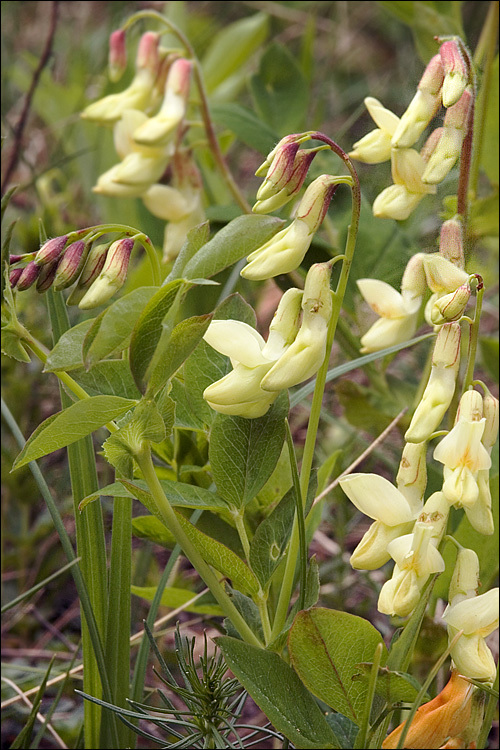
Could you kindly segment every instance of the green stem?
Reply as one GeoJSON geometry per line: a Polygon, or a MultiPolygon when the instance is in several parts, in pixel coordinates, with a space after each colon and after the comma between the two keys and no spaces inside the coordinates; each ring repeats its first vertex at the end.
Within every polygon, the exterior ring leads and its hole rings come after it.
{"type": "Polygon", "coordinates": [[[154,19],[161,23],[178,38],[194,65],[194,76],[200,97],[200,105],[203,122],[208,141],[218,168],[236,202],[244,213],[251,213],[251,208],[235,182],[222,153],[214,128],[208,105],[208,99],[203,79],[200,63],[189,41],[181,31],[169,20],[155,11],[144,10],[136,13],[128,19],[122,27],[124,31],[137,21],[144,18],[154,19]]]}
{"type": "Polygon", "coordinates": [[[268,609],[267,604],[267,595],[263,591],[259,591],[259,593],[255,599],[258,607],[260,616],[266,645],[270,642],[271,638],[271,626],[270,622],[268,609]]]}
{"type": "Polygon", "coordinates": [[[305,499],[302,494],[295,453],[293,439],[288,420],[286,418],[286,438],[293,481],[296,507],[294,519],[297,523],[299,546],[299,561],[300,567],[299,610],[304,609],[307,573],[307,548],[304,512],[305,499]]]}
{"type": "Polygon", "coordinates": [[[484,292],[484,285],[481,277],[476,275],[478,281],[475,312],[473,322],[469,330],[469,341],[467,367],[466,373],[464,378],[463,387],[464,392],[472,385],[474,378],[474,370],[477,350],[482,304],[482,300],[484,292]]]}
{"type": "MultiPolygon", "coordinates": [[[[355,247],[361,208],[361,194],[358,176],[348,156],[338,145],[322,133],[310,132],[310,138],[324,141],[342,160],[347,167],[352,177],[352,198],[351,221],[348,230],[342,267],[336,290],[333,296],[332,313],[328,328],[325,358],[317,374],[303,455],[300,479],[302,502],[305,502],[312,466],[316,439],[322,406],[322,402],[328,369],[331,350],[342,305],[355,247]]],[[[292,591],[299,545],[298,522],[295,518],[287,556],[284,575],[272,631],[272,639],[276,638],[284,626],[292,591]]]]}
{"type": "Polygon", "coordinates": [[[375,697],[375,692],[379,668],[384,644],[380,643],[376,647],[369,679],[368,689],[359,732],[354,743],[354,747],[362,749],[368,747],[367,739],[373,702],[375,697]]]}
{"type": "Polygon", "coordinates": [[[243,510],[240,510],[233,513],[232,514],[239,536],[244,552],[247,562],[249,562],[250,554],[250,546],[249,542],[248,537],[244,523],[243,514],[243,510]]]}
{"type": "Polygon", "coordinates": [[[137,462],[150,491],[158,511],[167,527],[172,533],[186,556],[210,590],[226,615],[244,640],[248,643],[261,647],[263,645],[247,624],[226,593],[212,570],[182,529],[168,500],[164,493],[154,468],[149,448],[147,448],[135,456],[137,462]]]}

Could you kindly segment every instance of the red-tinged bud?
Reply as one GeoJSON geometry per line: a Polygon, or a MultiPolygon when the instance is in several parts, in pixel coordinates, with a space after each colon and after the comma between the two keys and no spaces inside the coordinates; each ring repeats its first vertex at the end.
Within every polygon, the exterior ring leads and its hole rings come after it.
{"type": "Polygon", "coordinates": [[[451,293],[445,295],[436,300],[430,312],[430,318],[433,325],[440,325],[452,321],[458,320],[463,314],[470,297],[471,291],[469,283],[466,283],[451,293]]]}
{"type": "Polygon", "coordinates": [[[462,144],[467,132],[469,117],[472,107],[474,96],[472,88],[468,85],[459,101],[448,109],[444,120],[442,135],[428,162],[422,178],[425,183],[436,184],[442,181],[450,171],[460,155],[462,144]]]}
{"type": "Polygon", "coordinates": [[[34,262],[40,266],[44,265],[58,259],[66,244],[67,240],[67,235],[57,237],[46,241],[42,246],[35,256],[34,262]]]}
{"type": "Polygon", "coordinates": [[[136,62],[136,70],[147,69],[153,72],[157,70],[159,61],[158,48],[160,36],[154,32],[146,32],[141,37],[137,51],[136,62]]]}
{"type": "Polygon", "coordinates": [[[103,243],[92,247],[87,257],[85,264],[78,282],[78,286],[84,287],[88,288],[98,276],[102,270],[109,248],[109,243],[103,243]]]}
{"type": "Polygon", "coordinates": [[[30,261],[24,268],[17,282],[17,288],[19,291],[23,291],[27,289],[34,284],[40,274],[41,266],[34,261],[30,261]]]}
{"type": "Polygon", "coordinates": [[[126,40],[126,36],[124,31],[120,29],[111,33],[109,41],[109,46],[108,69],[109,77],[112,82],[117,82],[122,76],[126,68],[127,62],[126,40]]]}
{"type": "Polygon", "coordinates": [[[463,246],[463,224],[461,219],[458,215],[453,218],[444,222],[441,228],[440,236],[439,251],[441,255],[450,261],[455,265],[463,269],[465,264],[463,246]]]}
{"type": "Polygon", "coordinates": [[[316,232],[321,224],[328,210],[332,198],[343,178],[324,174],[314,180],[308,187],[297,209],[295,218],[304,221],[307,225],[311,233],[316,232]]]}
{"type": "Polygon", "coordinates": [[[418,89],[426,92],[435,96],[440,91],[444,78],[444,70],[441,56],[437,53],[429,62],[424,72],[418,85],[418,89]]]}
{"type": "Polygon", "coordinates": [[[112,297],[115,292],[122,287],[125,282],[127,274],[131,252],[134,245],[134,240],[130,238],[123,238],[112,243],[108,251],[103,268],[97,279],[95,280],[79,303],[80,309],[91,309],[102,304],[112,297]]]}
{"type": "Polygon", "coordinates": [[[48,290],[52,286],[53,282],[57,269],[58,265],[58,261],[56,260],[50,263],[46,264],[41,267],[41,270],[36,283],[36,288],[37,292],[42,293],[48,290]]]}
{"type": "Polygon", "coordinates": [[[11,265],[16,263],[22,260],[24,256],[20,254],[11,255],[13,254],[9,255],[9,264],[11,265]]]}
{"type": "Polygon", "coordinates": [[[83,240],[79,240],[69,245],[58,265],[54,280],[54,289],[58,291],[68,287],[77,279],[84,266],[89,247],[83,240]]]}
{"type": "Polygon", "coordinates": [[[448,108],[458,102],[463,93],[468,81],[469,72],[467,64],[456,40],[451,40],[443,43],[440,48],[440,55],[445,75],[443,83],[442,100],[444,106],[448,108]]]}
{"type": "Polygon", "coordinates": [[[9,281],[12,288],[16,287],[18,281],[24,269],[22,268],[15,268],[17,269],[12,269],[9,274],[9,281]]]}
{"type": "Polygon", "coordinates": [[[420,155],[423,161],[426,163],[428,162],[441,138],[443,131],[443,126],[438,128],[434,129],[425,142],[421,150],[420,151],[420,155]]]}
{"type": "Polygon", "coordinates": [[[270,172],[257,193],[257,201],[252,210],[256,213],[264,214],[278,209],[291,200],[300,190],[307,175],[308,170],[317,152],[317,148],[308,150],[299,150],[296,154],[292,166],[292,171],[285,180],[284,174],[278,175],[274,172],[270,172]],[[277,177],[275,184],[272,181],[277,177]]]}

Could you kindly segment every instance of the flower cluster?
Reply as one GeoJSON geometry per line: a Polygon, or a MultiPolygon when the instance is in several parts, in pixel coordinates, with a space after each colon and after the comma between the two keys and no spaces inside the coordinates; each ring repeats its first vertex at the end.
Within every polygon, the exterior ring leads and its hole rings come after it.
{"type": "Polygon", "coordinates": [[[92,230],[80,230],[70,234],[51,239],[45,242],[36,254],[28,254],[29,261],[22,265],[27,256],[10,256],[10,271],[9,278],[11,286],[19,291],[25,290],[35,284],[37,292],[41,293],[52,287],[57,291],[67,288],[75,284],[67,300],[68,305],[77,305],[82,309],[90,309],[101,305],[113,296],[125,283],[131,254],[135,242],[134,238],[126,237],[110,242],[97,244],[93,242],[95,235],[92,230]]]}
{"type": "Polygon", "coordinates": [[[358,279],[357,285],[364,299],[379,318],[361,338],[362,352],[372,352],[404,342],[413,336],[417,328],[420,310],[425,295],[428,289],[431,295],[425,307],[425,317],[427,322],[437,330],[444,324],[458,320],[463,314],[471,296],[470,275],[463,270],[463,251],[462,222],[459,216],[444,222],[441,229],[439,253],[418,253],[410,258],[403,275],[400,293],[384,281],[373,279],[358,279]]]}
{"type": "MultiPolygon", "coordinates": [[[[177,256],[189,230],[204,220],[201,176],[189,149],[184,146],[188,126],[186,119],[189,103],[193,62],[161,48],[159,34],[147,31],[140,39],[135,65],[135,75],[130,85],[119,93],[109,95],[87,106],[82,114],[82,118],[113,127],[114,145],[120,161],[99,177],[93,192],[109,196],[140,197],[150,212],[168,222],[165,232],[163,258],[166,263],[177,256]]],[[[125,33],[117,30],[110,37],[110,75],[115,81],[123,71],[125,64],[125,33]]]]}
{"type": "Polygon", "coordinates": [[[371,97],[365,98],[365,104],[377,127],[353,145],[352,158],[371,165],[391,159],[393,184],[378,195],[373,204],[373,212],[376,217],[400,220],[407,219],[426,194],[435,193],[437,184],[443,181],[458,159],[469,124],[469,118],[473,106],[474,90],[470,82],[470,68],[467,55],[459,38],[443,42],[439,51],[429,62],[423,74],[414,97],[406,110],[400,118],[388,110],[377,100],[371,97]],[[419,152],[413,148],[442,105],[446,108],[443,125],[432,132],[419,152]]]}

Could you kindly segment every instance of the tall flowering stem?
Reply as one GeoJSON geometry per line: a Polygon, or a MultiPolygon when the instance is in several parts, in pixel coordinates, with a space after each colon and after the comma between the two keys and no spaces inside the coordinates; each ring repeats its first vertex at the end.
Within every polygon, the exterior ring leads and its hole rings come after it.
{"type": "Polygon", "coordinates": [[[475,276],[477,282],[476,293],[476,304],[474,318],[470,326],[469,333],[469,342],[467,368],[463,384],[463,391],[465,392],[473,382],[474,378],[474,370],[477,348],[482,305],[482,299],[484,291],[484,287],[482,277],[477,274],[475,276]]]}
{"type": "MultiPolygon", "coordinates": [[[[300,477],[300,484],[303,508],[304,507],[310,478],[326,380],[329,364],[330,355],[343,301],[354,252],[359,223],[361,207],[361,193],[358,175],[349,157],[337,144],[322,133],[315,131],[310,131],[309,138],[324,142],[336,154],[341,158],[352,176],[351,191],[352,198],[351,221],[348,229],[344,254],[342,258],[342,267],[336,290],[332,293],[333,297],[332,313],[328,328],[325,358],[317,374],[303,455],[300,477]]],[[[292,532],[284,575],[271,635],[272,639],[276,638],[284,626],[293,586],[299,544],[298,521],[296,516],[292,532]]]]}
{"type": "Polygon", "coordinates": [[[208,99],[204,84],[199,61],[191,44],[178,27],[162,15],[154,11],[144,10],[134,14],[124,24],[121,30],[125,31],[136,22],[146,18],[158,21],[177,37],[193,63],[193,73],[199,93],[201,114],[208,141],[218,168],[232,195],[239,206],[246,213],[251,213],[251,208],[238,187],[226,163],[215,133],[208,105],[208,99]]]}

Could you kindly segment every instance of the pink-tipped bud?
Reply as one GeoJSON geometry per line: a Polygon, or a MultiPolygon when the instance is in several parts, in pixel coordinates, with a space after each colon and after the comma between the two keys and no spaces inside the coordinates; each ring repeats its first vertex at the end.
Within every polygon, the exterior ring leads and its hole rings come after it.
{"type": "Polygon", "coordinates": [[[420,155],[423,161],[423,162],[427,163],[431,157],[435,150],[440,140],[443,133],[444,127],[440,127],[434,129],[428,137],[420,151],[420,155]]]}
{"type": "Polygon", "coordinates": [[[9,274],[9,282],[12,288],[16,287],[18,281],[24,269],[22,268],[15,268],[17,269],[12,269],[9,274]]]}
{"type": "Polygon", "coordinates": [[[316,232],[323,220],[326,214],[334,193],[340,184],[339,178],[330,175],[324,174],[314,180],[308,187],[297,209],[295,218],[304,221],[307,225],[311,233],[316,232]]]}
{"type": "Polygon", "coordinates": [[[41,266],[36,263],[35,261],[31,261],[22,269],[22,273],[18,279],[16,286],[19,291],[23,291],[27,289],[33,285],[37,279],[39,275],[41,270],[41,266]]]}
{"type": "Polygon", "coordinates": [[[432,58],[424,72],[415,95],[407,109],[400,119],[399,123],[393,134],[391,143],[394,148],[409,148],[417,141],[438,110],[441,102],[441,88],[444,76],[444,72],[439,54],[432,58]]]}
{"type": "Polygon", "coordinates": [[[46,241],[42,246],[35,256],[34,262],[40,266],[44,265],[58,259],[66,244],[67,240],[67,235],[57,237],[46,241]]]}
{"type": "Polygon", "coordinates": [[[22,260],[24,256],[20,254],[13,254],[9,255],[9,264],[11,265],[16,263],[22,260]]]}
{"type": "Polygon", "coordinates": [[[458,43],[455,39],[443,43],[440,48],[440,55],[445,75],[443,83],[442,99],[443,105],[447,108],[454,105],[461,97],[467,84],[469,75],[468,66],[463,56],[458,43]]]}
{"type": "Polygon", "coordinates": [[[462,144],[467,132],[469,119],[474,97],[472,88],[468,85],[459,101],[448,109],[444,120],[442,135],[428,162],[422,178],[423,182],[434,185],[442,181],[450,171],[459,157],[461,152],[462,144]]]}
{"type": "Polygon", "coordinates": [[[103,268],[97,279],[92,284],[84,296],[79,303],[80,309],[91,309],[102,304],[112,297],[115,292],[122,287],[125,282],[127,274],[131,252],[134,244],[134,240],[130,238],[123,238],[112,243],[109,248],[103,268]]]}
{"type": "Polygon", "coordinates": [[[105,262],[109,247],[109,244],[103,243],[92,247],[87,257],[85,264],[78,282],[78,286],[88,288],[98,276],[102,270],[105,262]]]}
{"type": "Polygon", "coordinates": [[[451,293],[445,295],[436,300],[430,312],[430,318],[433,325],[440,325],[447,322],[458,320],[463,314],[471,295],[471,290],[468,282],[451,293]]]}
{"type": "Polygon", "coordinates": [[[443,124],[445,129],[448,127],[452,127],[464,132],[467,127],[469,115],[474,98],[473,88],[469,86],[464,91],[459,100],[452,106],[448,108],[443,124]]]}
{"type": "Polygon", "coordinates": [[[269,170],[272,166],[276,158],[279,158],[280,152],[289,145],[295,145],[295,154],[298,149],[300,144],[304,139],[304,135],[299,133],[300,134],[290,134],[281,139],[271,152],[267,155],[266,159],[255,172],[255,176],[266,176],[269,170]]]}
{"type": "Polygon", "coordinates": [[[88,246],[83,240],[79,240],[69,245],[58,265],[54,280],[54,289],[58,291],[68,287],[77,279],[84,266],[88,250],[88,246]]]}
{"type": "Polygon", "coordinates": [[[424,253],[417,253],[409,259],[405,269],[401,283],[401,290],[404,291],[410,292],[415,296],[423,296],[427,289],[427,282],[423,263],[424,253]]]}
{"type": "Polygon", "coordinates": [[[440,90],[444,79],[444,70],[442,60],[440,54],[436,54],[429,62],[424,72],[418,85],[418,89],[435,96],[440,90]]]}
{"type": "Polygon", "coordinates": [[[41,270],[36,283],[36,289],[38,293],[42,293],[48,290],[52,286],[53,282],[57,269],[58,265],[58,261],[56,260],[50,263],[46,264],[41,267],[41,270]]]}
{"type": "Polygon", "coordinates": [[[292,162],[292,171],[288,170],[288,165],[282,170],[283,174],[276,174],[277,170],[268,173],[267,177],[262,184],[257,193],[257,201],[252,209],[256,213],[264,214],[279,209],[293,198],[300,190],[305,180],[309,168],[317,152],[317,148],[308,150],[299,150],[296,154],[292,162]]]}
{"type": "Polygon", "coordinates": [[[137,51],[136,62],[136,70],[148,69],[153,72],[157,72],[159,61],[158,48],[160,39],[159,34],[152,32],[146,32],[141,37],[137,51]]]}
{"type": "Polygon", "coordinates": [[[111,81],[116,82],[121,78],[126,68],[127,64],[126,35],[124,31],[120,29],[111,33],[109,41],[108,73],[111,81]]]}
{"type": "Polygon", "coordinates": [[[441,228],[440,236],[439,251],[441,255],[450,261],[455,265],[463,269],[465,264],[463,246],[463,224],[461,219],[458,215],[453,218],[444,222],[441,228]]]}

